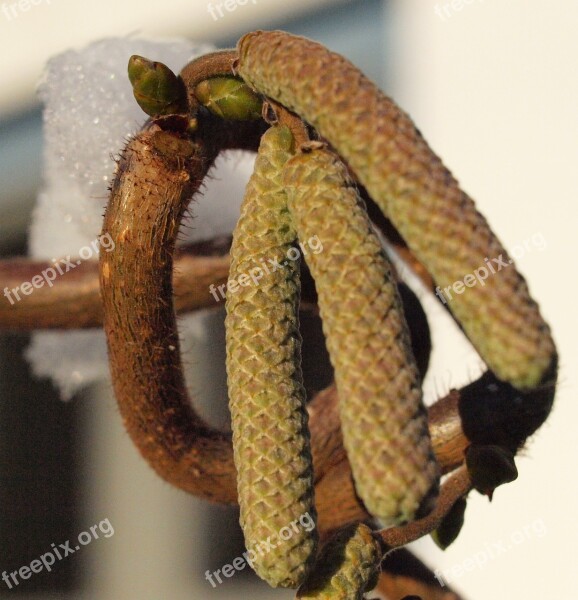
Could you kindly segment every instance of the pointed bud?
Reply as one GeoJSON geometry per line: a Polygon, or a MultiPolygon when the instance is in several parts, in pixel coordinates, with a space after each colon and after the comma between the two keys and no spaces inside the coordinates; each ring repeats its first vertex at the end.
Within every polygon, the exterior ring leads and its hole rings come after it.
{"type": "Polygon", "coordinates": [[[436,530],[431,533],[432,539],[440,549],[444,550],[456,540],[464,524],[464,517],[466,506],[466,500],[463,498],[459,498],[444,518],[436,530]]]}
{"type": "Polygon", "coordinates": [[[476,490],[492,499],[494,489],[500,485],[513,481],[518,478],[518,473],[515,463],[513,453],[506,448],[495,445],[479,445],[473,444],[466,450],[466,464],[473,484],[476,490]]]}
{"type": "Polygon", "coordinates": [[[262,99],[239,78],[222,76],[208,79],[201,82],[195,87],[195,95],[201,104],[207,108],[214,114],[224,119],[237,120],[254,120],[261,117],[262,107],[262,99]]]}
{"type": "Polygon", "coordinates": [[[134,54],[129,60],[128,67],[128,76],[133,88],[134,97],[143,111],[150,116],[155,116],[181,113],[186,110],[186,92],[183,81],[178,77],[163,63],[152,61],[134,54]]]}

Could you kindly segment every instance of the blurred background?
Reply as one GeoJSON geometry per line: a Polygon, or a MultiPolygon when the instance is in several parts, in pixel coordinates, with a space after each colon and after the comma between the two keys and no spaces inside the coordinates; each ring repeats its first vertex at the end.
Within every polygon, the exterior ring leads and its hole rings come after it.
{"type": "MultiPolygon", "coordinates": [[[[570,0],[499,3],[495,0],[371,0],[355,1],[255,0],[215,18],[208,9],[220,2],[168,0],[164,5],[126,2],[75,3],[70,0],[0,2],[0,224],[0,251],[3,257],[26,254],[27,223],[41,182],[42,116],[34,91],[45,61],[53,55],[107,36],[185,37],[230,48],[246,30],[279,28],[315,39],[352,60],[410,114],[425,137],[470,194],[508,249],[525,247],[517,261],[554,332],[561,358],[560,385],[553,414],[518,460],[519,480],[496,491],[493,503],[472,493],[462,535],[443,553],[427,538],[412,547],[425,562],[447,573],[451,584],[470,600],[574,596],[577,482],[576,477],[576,375],[571,366],[578,357],[575,308],[576,268],[571,260],[575,245],[578,139],[577,93],[578,5],[570,0]],[[458,569],[481,551],[489,557],[482,567],[458,569]]],[[[64,404],[48,381],[33,379],[22,353],[29,342],[27,335],[1,334],[0,339],[0,571],[14,571],[60,543],[108,518],[115,535],[101,538],[57,564],[51,573],[38,573],[11,590],[0,580],[0,597],[125,599],[190,598],[293,598],[293,592],[271,590],[246,570],[214,589],[205,579],[205,571],[218,569],[244,552],[235,510],[210,505],[169,487],[142,461],[125,434],[109,386],[103,382],[64,404]]],[[[427,402],[477,377],[484,367],[439,305],[423,295],[433,333],[434,353],[425,388],[427,402]]],[[[212,374],[201,387],[210,396],[214,383],[214,361],[223,360],[218,377],[224,378],[222,314],[206,348],[197,348],[189,359],[212,374]]]]}

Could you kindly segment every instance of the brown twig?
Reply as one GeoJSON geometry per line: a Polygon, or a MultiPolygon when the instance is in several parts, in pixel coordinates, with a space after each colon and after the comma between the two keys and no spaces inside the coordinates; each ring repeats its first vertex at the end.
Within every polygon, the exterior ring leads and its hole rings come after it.
{"type": "MultiPolygon", "coordinates": [[[[27,296],[21,294],[18,302],[12,293],[13,303],[0,297],[0,331],[31,331],[39,329],[56,329],[65,330],[103,327],[102,303],[98,278],[98,261],[84,261],[68,274],[54,279],[52,286],[44,285],[27,296]]],[[[232,238],[227,237],[190,244],[177,249],[173,276],[174,304],[178,314],[204,309],[218,308],[224,305],[219,287],[227,284],[230,261],[228,253],[232,238]]],[[[23,282],[30,280],[52,266],[49,262],[18,257],[0,260],[0,290],[19,288],[23,282]]],[[[315,289],[310,277],[303,282],[300,312],[318,313],[315,289]]],[[[308,278],[305,264],[301,274],[308,278]]],[[[76,264],[76,257],[70,261],[76,264]]]]}
{"type": "Polygon", "coordinates": [[[193,141],[153,127],[132,139],[122,154],[104,220],[103,230],[114,240],[115,252],[100,254],[100,280],[112,380],[120,411],[127,430],[136,446],[159,475],[191,493],[210,498],[219,497],[226,502],[234,502],[236,494],[230,471],[224,475],[206,465],[232,464],[232,450],[227,436],[209,428],[198,416],[190,405],[182,373],[176,320],[172,303],[172,256],[181,218],[192,193],[197,190],[219,151],[199,138],[193,141]]]}
{"type": "Polygon", "coordinates": [[[444,483],[441,487],[435,508],[425,517],[405,525],[382,530],[380,536],[385,545],[390,549],[399,548],[428,534],[436,529],[458,499],[464,497],[473,487],[466,467],[461,465],[444,483]]]}
{"type": "MultiPolygon", "coordinates": [[[[103,322],[102,305],[98,280],[98,261],[85,261],[73,270],[53,280],[52,286],[44,285],[29,295],[19,294],[21,300],[17,302],[13,293],[14,304],[6,298],[0,298],[0,330],[29,331],[39,329],[71,329],[101,327],[103,322]]],[[[228,247],[230,243],[217,240],[214,245],[206,243],[192,244],[177,253],[173,278],[176,311],[182,312],[218,306],[209,289],[210,284],[217,286],[226,283],[229,267],[228,247]]],[[[23,282],[29,281],[46,270],[53,267],[52,263],[21,258],[0,260],[0,288],[19,289],[23,282]]],[[[74,258],[71,264],[77,264],[74,258]]]]}
{"type": "Polygon", "coordinates": [[[268,98],[263,105],[263,118],[271,124],[276,123],[282,126],[286,126],[290,129],[293,136],[295,147],[297,148],[310,141],[307,129],[302,119],[296,114],[290,111],[282,105],[268,98]]]}
{"type": "MultiPolygon", "coordinates": [[[[489,371],[477,380],[459,390],[454,390],[431,406],[428,412],[429,429],[434,451],[443,473],[449,473],[463,466],[466,450],[472,443],[501,445],[515,453],[546,419],[552,406],[555,390],[554,386],[548,386],[523,394],[511,386],[500,381],[489,371]]],[[[324,538],[346,523],[371,518],[357,497],[354,489],[349,465],[342,445],[336,389],[332,386],[317,395],[309,405],[313,456],[317,482],[316,501],[319,514],[319,526],[324,538]]],[[[428,528],[441,513],[434,511],[424,520],[416,521],[414,527],[428,528]]],[[[403,531],[399,535],[412,537],[414,529],[399,528],[388,531],[403,531]]],[[[442,494],[451,494],[455,484],[451,483],[442,494]]],[[[465,478],[462,469],[453,475],[465,478]]],[[[450,507],[446,504],[437,504],[443,510],[450,507]]],[[[465,479],[461,479],[460,485],[465,485],[465,479]]]]}

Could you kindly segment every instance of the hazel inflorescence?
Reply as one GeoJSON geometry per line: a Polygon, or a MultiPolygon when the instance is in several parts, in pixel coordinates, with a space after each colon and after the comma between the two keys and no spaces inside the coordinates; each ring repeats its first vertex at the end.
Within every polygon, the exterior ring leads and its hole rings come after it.
{"type": "MultiPolygon", "coordinates": [[[[129,62],[129,76],[137,102],[158,124],[163,117],[166,131],[152,135],[171,142],[162,146],[167,161],[173,147],[192,148],[180,161],[199,161],[194,137],[217,132],[213,125],[197,128],[197,120],[220,121],[220,136],[230,121],[271,125],[261,138],[253,174],[246,190],[231,250],[230,279],[240,282],[235,293],[227,292],[226,313],[227,375],[241,525],[248,551],[267,538],[271,552],[254,554],[253,569],[272,586],[299,588],[297,598],[358,600],[376,584],[384,548],[369,526],[355,522],[342,530],[317,554],[318,544],[312,451],[301,365],[301,339],[299,330],[300,262],[283,260],[304,241],[318,237],[322,252],[304,255],[317,289],[319,309],[338,392],[341,432],[356,491],[367,512],[385,526],[403,526],[428,515],[436,503],[441,472],[433,451],[415,358],[396,280],[388,257],[373,228],[355,182],[359,182],[409,245],[409,249],[439,285],[458,279],[487,257],[506,252],[474,204],[427,145],[407,115],[346,60],[312,41],[282,32],[253,32],[242,37],[228,73],[228,50],[217,56],[220,66],[215,74],[206,69],[195,80],[192,62],[179,77],[162,64],[133,55],[129,62]],[[280,268],[250,279],[251,268],[271,258],[280,268]],[[170,133],[172,117],[187,119],[196,126],[170,133]],[[308,515],[313,528],[298,527],[302,515],[308,515]],[[279,534],[293,525],[292,534],[286,539],[279,534]]],[[[495,375],[520,390],[531,390],[555,377],[556,351],[549,330],[521,275],[512,266],[504,275],[455,299],[449,309],[495,375]]],[[[498,446],[473,444],[465,458],[474,487],[490,495],[494,487],[517,477],[512,452],[498,446]]],[[[456,538],[464,521],[465,501],[463,489],[433,531],[434,540],[444,549],[456,538]]]]}

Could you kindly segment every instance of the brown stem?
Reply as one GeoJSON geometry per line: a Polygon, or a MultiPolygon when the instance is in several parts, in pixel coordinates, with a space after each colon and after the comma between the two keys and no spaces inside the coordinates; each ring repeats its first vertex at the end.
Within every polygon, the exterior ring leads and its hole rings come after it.
{"type": "MultiPolygon", "coordinates": [[[[429,408],[428,414],[429,428],[433,449],[443,473],[449,473],[461,467],[465,460],[465,452],[470,444],[493,444],[509,448],[515,453],[546,419],[552,406],[555,388],[550,385],[524,394],[497,379],[491,372],[487,372],[477,380],[459,390],[453,390],[429,408]]],[[[316,502],[319,515],[319,528],[324,538],[347,523],[371,518],[354,491],[350,468],[343,448],[337,404],[337,395],[334,385],[315,396],[309,406],[312,448],[316,478],[316,502]]],[[[441,499],[437,510],[412,526],[426,528],[433,526],[431,521],[451,507],[441,499]]],[[[412,536],[412,529],[397,528],[389,530],[402,536],[412,536]]],[[[467,474],[458,469],[455,476],[466,478],[467,474]]],[[[452,484],[442,494],[452,493],[452,484]]]]}
{"type": "MultiPolygon", "coordinates": [[[[0,298],[0,330],[30,331],[37,329],[71,329],[101,327],[103,318],[100,291],[98,280],[98,261],[86,261],[77,266],[74,270],[57,277],[50,286],[45,284],[26,297],[20,291],[18,302],[12,292],[13,304],[6,298],[0,298]]],[[[217,240],[214,244],[205,242],[190,245],[178,252],[173,278],[176,311],[182,312],[218,306],[209,289],[210,284],[217,286],[226,283],[229,267],[228,249],[230,241],[217,240]]],[[[0,261],[0,289],[19,290],[23,282],[29,281],[54,265],[48,262],[17,258],[0,261]]],[[[71,264],[77,264],[74,258],[71,264]]]]}
{"type": "MultiPolygon", "coordinates": [[[[335,387],[331,387],[317,395],[310,405],[310,424],[315,473],[317,482],[316,489],[316,504],[318,512],[318,526],[324,539],[344,525],[352,522],[370,519],[369,515],[355,492],[350,466],[343,449],[340,424],[337,406],[337,393],[335,387]]],[[[447,397],[439,401],[429,410],[429,425],[433,448],[443,472],[447,473],[463,463],[465,450],[471,443],[462,432],[457,437],[453,435],[446,437],[449,431],[456,433],[446,425],[459,421],[458,404],[455,400],[459,397],[459,392],[454,391],[447,397]]],[[[447,507],[447,495],[453,488],[446,483],[442,488],[436,507],[428,517],[414,522],[419,527],[427,528],[441,514],[447,512],[453,503],[447,507]]],[[[402,540],[406,534],[411,536],[415,530],[404,530],[410,525],[387,530],[389,535],[399,535],[402,540]]],[[[462,467],[460,473],[469,480],[466,469],[462,467]]]]}
{"type": "Polygon", "coordinates": [[[115,244],[114,252],[100,254],[100,278],[111,373],[116,396],[126,429],[144,457],[162,477],[191,493],[234,503],[236,495],[231,470],[222,473],[215,465],[232,463],[232,451],[228,436],[211,429],[201,420],[191,407],[183,378],[171,287],[173,252],[181,218],[191,196],[198,188],[219,151],[198,138],[194,141],[152,127],[131,140],[122,154],[104,220],[103,231],[109,234],[115,244]]]}
{"type": "Polygon", "coordinates": [[[380,537],[387,547],[391,549],[401,547],[430,533],[436,529],[458,499],[465,496],[473,487],[466,467],[461,465],[444,483],[441,487],[435,508],[425,517],[404,525],[380,531],[380,537]]]}
{"type": "MultiPolygon", "coordinates": [[[[102,327],[103,319],[97,261],[85,261],[64,276],[58,277],[52,282],[52,286],[44,285],[27,296],[21,294],[18,302],[12,293],[13,304],[6,298],[0,298],[0,331],[31,331],[39,329],[78,329],[102,327]]],[[[216,300],[211,290],[227,283],[230,261],[228,253],[231,242],[230,236],[191,244],[180,248],[176,252],[173,279],[175,309],[179,314],[198,310],[223,307],[222,294],[218,291],[216,300]]],[[[52,263],[17,257],[0,261],[0,290],[20,288],[22,284],[52,267],[52,263]]],[[[302,289],[300,312],[318,313],[313,282],[306,281],[302,289]]],[[[71,262],[76,264],[76,257],[71,262]]]]}
{"type": "Polygon", "coordinates": [[[307,129],[301,118],[295,113],[290,111],[282,105],[269,98],[263,105],[263,117],[269,124],[277,123],[282,126],[287,126],[290,130],[293,136],[296,149],[310,141],[307,129]]]}

